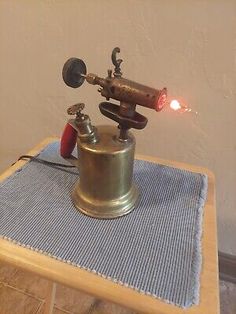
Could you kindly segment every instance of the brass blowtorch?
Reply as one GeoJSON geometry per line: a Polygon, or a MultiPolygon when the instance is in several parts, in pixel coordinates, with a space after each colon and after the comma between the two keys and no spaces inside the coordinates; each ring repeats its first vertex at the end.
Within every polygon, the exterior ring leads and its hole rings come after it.
{"type": "Polygon", "coordinates": [[[83,213],[92,217],[101,218],[114,218],[125,215],[135,208],[139,197],[139,193],[137,188],[133,182],[133,168],[135,148],[135,138],[129,130],[131,128],[142,129],[146,126],[148,121],[146,117],[136,112],[136,105],[140,105],[152,109],[159,111],[164,107],[167,97],[167,92],[166,88],[159,90],[145,86],[122,77],[120,65],[122,60],[116,58],[121,49],[117,47],[113,49],[111,59],[115,68],[112,74],[112,70],[108,70],[108,76],[103,78],[91,73],[87,74],[86,65],[81,59],[71,58],[66,62],[63,68],[63,79],[66,84],[73,88],[77,88],[81,86],[85,79],[89,84],[101,86],[98,90],[107,101],[99,103],[99,108],[102,114],[118,123],[118,128],[113,126],[93,126],[88,115],[82,113],[85,104],[81,103],[72,106],[67,110],[68,114],[75,115],[75,118],[70,120],[66,126],[61,139],[61,156],[77,166],[79,170],[79,179],[72,193],[72,198],[75,206],[83,213]],[[71,155],[77,141],[78,159],[71,155]],[[109,102],[110,98],[120,101],[120,105],[109,102]]]}

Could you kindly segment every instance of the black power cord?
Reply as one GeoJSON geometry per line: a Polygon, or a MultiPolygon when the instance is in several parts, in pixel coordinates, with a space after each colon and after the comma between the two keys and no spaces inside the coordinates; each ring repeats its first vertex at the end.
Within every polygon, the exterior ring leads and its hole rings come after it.
{"type": "MultiPolygon", "coordinates": [[[[56,167],[69,168],[75,168],[75,166],[71,165],[67,165],[59,163],[58,163],[47,161],[37,157],[29,155],[23,155],[19,157],[17,161],[23,160],[27,160],[28,159],[35,162],[47,165],[53,167],[58,168],[56,167]]],[[[16,162],[12,164],[13,166],[16,162]]]]}

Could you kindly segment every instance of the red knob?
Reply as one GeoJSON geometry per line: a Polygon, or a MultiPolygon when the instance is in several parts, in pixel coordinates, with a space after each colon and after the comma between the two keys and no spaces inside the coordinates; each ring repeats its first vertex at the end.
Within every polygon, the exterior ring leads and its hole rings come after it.
{"type": "Polygon", "coordinates": [[[60,149],[60,155],[64,158],[69,158],[71,155],[75,147],[77,139],[77,131],[68,123],[67,123],[64,130],[61,138],[60,149]]]}

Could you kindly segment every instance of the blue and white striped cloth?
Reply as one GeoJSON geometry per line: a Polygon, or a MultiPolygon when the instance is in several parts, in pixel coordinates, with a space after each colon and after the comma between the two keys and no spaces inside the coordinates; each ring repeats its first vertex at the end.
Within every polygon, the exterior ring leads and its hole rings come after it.
{"type": "MultiPolygon", "coordinates": [[[[207,177],[202,174],[197,174],[186,171],[149,162],[136,160],[134,168],[134,179],[141,192],[141,199],[136,209],[128,215],[118,219],[110,220],[98,220],[85,216],[73,207],[70,195],[78,176],[77,170],[62,171],[32,161],[26,165],[0,184],[0,232],[1,236],[18,244],[43,253],[60,260],[96,273],[108,279],[154,297],[184,308],[199,303],[199,281],[201,265],[201,227],[202,213],[207,191],[207,177]]],[[[50,161],[65,162],[58,154],[58,141],[51,144],[40,153],[40,157],[50,161]]]]}

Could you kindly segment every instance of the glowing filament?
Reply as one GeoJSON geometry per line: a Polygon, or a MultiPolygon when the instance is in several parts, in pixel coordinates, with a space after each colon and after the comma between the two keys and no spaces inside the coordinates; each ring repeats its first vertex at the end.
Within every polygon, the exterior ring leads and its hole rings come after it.
{"type": "Polygon", "coordinates": [[[172,100],[170,104],[170,107],[174,110],[178,110],[182,108],[182,107],[178,101],[176,100],[172,100]]]}

